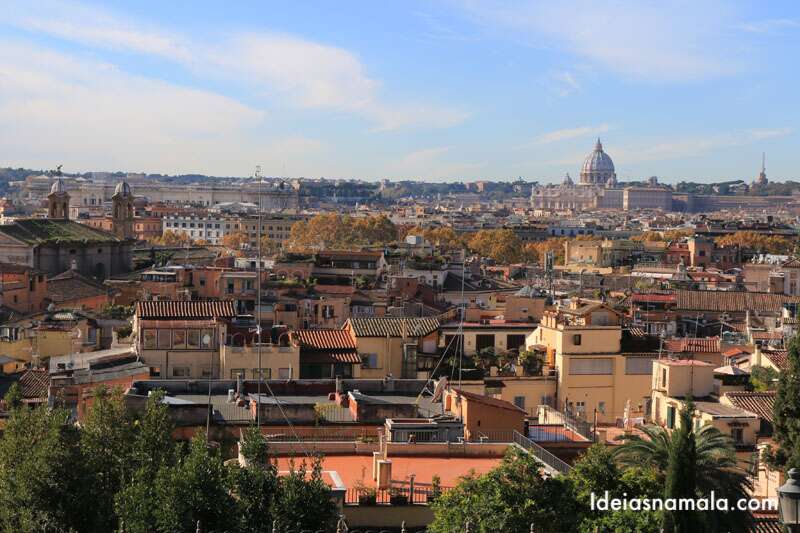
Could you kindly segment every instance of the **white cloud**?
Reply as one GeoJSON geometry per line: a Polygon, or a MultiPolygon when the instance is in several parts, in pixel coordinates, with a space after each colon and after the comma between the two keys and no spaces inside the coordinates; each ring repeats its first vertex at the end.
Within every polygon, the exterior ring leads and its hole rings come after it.
{"type": "Polygon", "coordinates": [[[770,19],[753,21],[737,25],[736,27],[741,30],[752,33],[769,33],[774,31],[778,31],[786,29],[796,29],[800,28],[800,20],[784,18],[779,18],[777,19],[770,19]]]}
{"type": "Polygon", "coordinates": [[[736,52],[735,43],[726,38],[725,30],[732,26],[732,7],[724,2],[697,2],[685,0],[677,2],[643,2],[636,0],[621,0],[614,2],[598,2],[590,0],[534,1],[488,0],[484,1],[462,0],[461,5],[477,22],[503,34],[537,47],[547,46],[562,50],[610,70],[635,79],[664,82],[705,79],[733,73],[741,69],[741,57],[736,52]]]}
{"type": "Polygon", "coordinates": [[[415,150],[406,154],[394,163],[387,165],[384,173],[391,177],[406,178],[410,176],[427,179],[447,179],[464,178],[470,175],[474,175],[487,165],[480,162],[465,162],[461,157],[456,161],[446,156],[451,153],[453,146],[441,146],[415,150]]]}
{"type": "MultiPolygon", "coordinates": [[[[660,139],[640,140],[633,144],[611,147],[605,146],[618,168],[618,170],[637,163],[675,160],[699,157],[716,151],[735,147],[751,145],[764,140],[781,138],[794,134],[794,128],[776,128],[774,129],[751,129],[728,133],[688,136],[677,139],[660,139]]],[[[547,164],[555,166],[572,165],[583,160],[584,154],[575,154],[549,161],[547,164]]]]}
{"type": "Polygon", "coordinates": [[[38,4],[16,1],[14,14],[5,21],[30,31],[44,33],[90,46],[151,55],[182,64],[200,77],[219,79],[246,87],[260,98],[278,97],[298,107],[348,113],[363,117],[374,124],[374,131],[386,131],[413,126],[441,128],[453,126],[466,120],[468,113],[448,107],[412,102],[390,102],[380,96],[381,82],[368,76],[365,67],[356,55],[344,49],[288,35],[275,33],[240,33],[231,38],[225,37],[214,43],[215,36],[208,36],[201,42],[175,32],[170,32],[127,20],[103,10],[74,3],[47,2],[38,4]]]}
{"type": "MultiPolygon", "coordinates": [[[[201,172],[222,175],[247,175],[256,162],[268,169],[278,168],[287,157],[300,161],[311,159],[325,148],[317,141],[297,136],[275,137],[264,133],[266,113],[217,94],[127,74],[110,65],[50,51],[25,43],[0,40],[0,122],[7,125],[0,130],[0,155],[15,158],[1,163],[36,167],[60,164],[71,170],[103,169],[181,173],[201,172]]],[[[322,169],[305,168],[303,172],[322,169]]]]}
{"type": "Polygon", "coordinates": [[[558,96],[565,97],[581,90],[582,88],[575,75],[569,71],[558,71],[552,73],[550,76],[550,87],[558,96]]]}
{"type": "Polygon", "coordinates": [[[584,126],[557,130],[545,133],[537,137],[533,140],[532,144],[539,145],[548,144],[582,137],[593,136],[609,131],[610,127],[608,124],[601,124],[597,126],[584,126]]]}

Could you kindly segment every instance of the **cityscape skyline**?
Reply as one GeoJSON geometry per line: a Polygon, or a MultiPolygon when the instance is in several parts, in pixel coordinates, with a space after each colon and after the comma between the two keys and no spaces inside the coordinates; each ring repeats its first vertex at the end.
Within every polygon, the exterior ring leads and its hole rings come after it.
{"type": "Polygon", "coordinates": [[[289,5],[244,2],[222,8],[209,2],[154,7],[154,2],[39,2],[35,5],[9,0],[9,14],[0,24],[0,116],[9,126],[0,136],[0,166],[50,168],[62,163],[69,172],[113,171],[247,175],[260,163],[266,175],[440,181],[523,178],[530,181],[559,182],[566,171],[575,176],[597,137],[601,136],[621,181],[657,176],[664,182],[752,179],[759,174],[762,152],[767,152],[767,172],[772,182],[798,178],[791,158],[797,138],[792,57],[800,43],[799,8],[789,3],[672,3],[664,5],[618,2],[605,4],[574,2],[559,7],[540,3],[470,2],[347,4],[334,11],[321,4],[289,5]]]}

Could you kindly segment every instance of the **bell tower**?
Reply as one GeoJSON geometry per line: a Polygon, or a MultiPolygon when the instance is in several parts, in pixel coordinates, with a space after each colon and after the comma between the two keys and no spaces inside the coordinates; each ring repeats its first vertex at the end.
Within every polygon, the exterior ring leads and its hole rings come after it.
{"type": "Polygon", "coordinates": [[[112,200],[112,230],[115,236],[123,240],[135,239],[133,224],[134,220],[134,207],[133,196],[129,185],[124,181],[117,184],[112,200]]]}
{"type": "Polygon", "coordinates": [[[48,218],[65,220],[69,219],[69,199],[70,197],[61,178],[59,177],[56,182],[54,182],[48,195],[48,218]]]}

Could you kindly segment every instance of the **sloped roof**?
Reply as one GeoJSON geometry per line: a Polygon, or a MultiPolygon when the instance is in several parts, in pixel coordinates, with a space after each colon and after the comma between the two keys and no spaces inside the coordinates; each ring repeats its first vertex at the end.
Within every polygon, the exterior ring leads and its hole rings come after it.
{"type": "Polygon", "coordinates": [[[135,312],[136,316],[142,319],[198,319],[227,318],[236,317],[235,304],[231,301],[198,300],[200,301],[143,301],[137,302],[135,312]]]}
{"type": "Polygon", "coordinates": [[[10,237],[32,245],[50,243],[83,243],[87,242],[98,243],[115,243],[122,242],[115,235],[83,224],[68,220],[38,219],[20,219],[12,224],[0,226],[0,233],[4,233],[10,237]]]}
{"type": "Polygon", "coordinates": [[[108,295],[110,291],[106,286],[73,270],[68,271],[48,279],[47,286],[47,297],[53,302],[57,304],[64,302],[84,299],[99,296],[108,295]]]}
{"type": "Polygon", "coordinates": [[[780,370],[787,370],[789,366],[788,355],[788,350],[774,350],[770,351],[764,350],[762,352],[762,356],[768,359],[780,370]]]}
{"type": "Polygon", "coordinates": [[[294,332],[301,347],[318,350],[341,349],[356,349],[356,344],[349,332],[342,329],[318,329],[314,330],[298,330],[294,332]]]}
{"type": "Polygon", "coordinates": [[[514,404],[509,402],[491,397],[468,392],[458,389],[453,389],[454,392],[470,401],[481,403],[488,406],[513,411],[527,416],[527,412],[514,404]]]}
{"type": "Polygon", "coordinates": [[[716,353],[720,352],[720,337],[709,337],[707,338],[679,338],[666,340],[664,345],[665,349],[671,352],[708,353],[716,353]]]}
{"type": "Polygon", "coordinates": [[[23,399],[47,399],[50,382],[49,373],[45,370],[28,369],[19,379],[19,384],[23,399]]]}
{"type": "Polygon", "coordinates": [[[348,321],[356,337],[404,337],[423,337],[437,330],[440,326],[438,318],[430,317],[421,318],[417,317],[412,318],[406,317],[374,317],[370,318],[352,318],[348,321]]]}
{"type": "Polygon", "coordinates": [[[725,396],[733,405],[756,414],[761,418],[773,423],[774,411],[774,404],[776,395],[776,391],[755,392],[739,391],[726,392],[725,396]]]}
{"type": "Polygon", "coordinates": [[[700,291],[676,290],[677,300],[676,307],[681,310],[717,312],[744,312],[745,310],[767,312],[779,312],[785,303],[800,302],[800,297],[771,293],[720,291],[700,291]]]}

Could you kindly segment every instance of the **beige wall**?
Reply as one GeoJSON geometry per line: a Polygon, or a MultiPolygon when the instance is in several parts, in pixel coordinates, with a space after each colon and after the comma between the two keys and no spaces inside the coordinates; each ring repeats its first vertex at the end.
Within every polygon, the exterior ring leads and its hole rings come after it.
{"type": "Polygon", "coordinates": [[[236,379],[238,374],[243,373],[246,379],[258,379],[259,374],[258,369],[262,370],[264,379],[290,379],[299,377],[299,348],[292,346],[284,347],[264,344],[261,348],[261,365],[259,366],[258,348],[256,346],[236,347],[222,345],[220,351],[221,379],[236,379]]]}
{"type": "Polygon", "coordinates": [[[499,376],[488,378],[491,382],[502,382],[504,387],[495,388],[486,385],[483,380],[475,381],[465,381],[457,387],[467,392],[494,397],[514,404],[517,397],[524,397],[524,408],[530,416],[535,416],[538,411],[538,406],[542,404],[543,397],[555,399],[557,387],[557,379],[553,377],[545,377],[539,376],[533,377],[499,376]]]}
{"type": "Polygon", "coordinates": [[[545,298],[533,298],[509,295],[506,299],[504,311],[504,319],[510,321],[525,321],[532,320],[536,321],[540,320],[543,314],[546,302],[545,298]]]}
{"type": "Polygon", "coordinates": [[[614,423],[616,419],[623,417],[626,404],[630,399],[633,416],[644,416],[644,410],[651,394],[651,374],[626,374],[626,356],[619,354],[599,355],[561,355],[556,357],[556,364],[559,369],[558,378],[558,407],[562,410],[566,402],[571,403],[573,412],[579,411],[579,402],[583,402],[583,415],[588,421],[593,419],[595,408],[599,423],[614,423]],[[597,361],[604,365],[610,365],[611,371],[606,374],[574,374],[572,366],[577,367],[576,361],[597,361]]]}
{"type": "Polygon", "coordinates": [[[714,367],[710,365],[679,365],[671,364],[667,361],[653,361],[652,389],[663,392],[666,396],[679,397],[691,396],[698,398],[709,396],[714,390],[714,367]]]}

